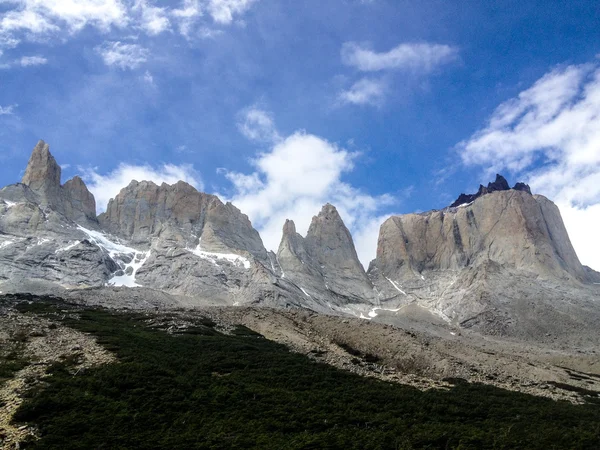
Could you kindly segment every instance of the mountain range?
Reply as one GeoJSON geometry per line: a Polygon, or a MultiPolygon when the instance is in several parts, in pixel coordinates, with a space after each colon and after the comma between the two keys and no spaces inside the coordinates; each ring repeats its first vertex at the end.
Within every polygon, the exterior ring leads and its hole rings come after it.
{"type": "Polygon", "coordinates": [[[359,262],[351,235],[335,207],[327,203],[313,219],[305,237],[297,233],[294,221],[286,220],[278,253],[268,251],[247,216],[231,203],[223,203],[217,196],[200,192],[185,182],[158,185],[150,181],[132,181],[109,203],[105,212],[97,216],[95,199],[79,176],[61,184],[61,170],[45,142],[41,141],[34,148],[21,182],[0,189],[0,292],[60,292],[83,293],[91,289],[125,286],[185,297],[193,305],[256,305],[282,308],[299,307],[321,313],[349,315],[393,324],[403,320],[422,320],[493,335],[545,341],[550,337],[597,341],[600,322],[600,274],[581,264],[573,248],[557,207],[546,197],[532,194],[528,186],[519,182],[512,188],[500,174],[487,187],[481,186],[476,194],[462,194],[446,209],[389,217],[380,228],[376,257],[366,271],[359,262]]]}

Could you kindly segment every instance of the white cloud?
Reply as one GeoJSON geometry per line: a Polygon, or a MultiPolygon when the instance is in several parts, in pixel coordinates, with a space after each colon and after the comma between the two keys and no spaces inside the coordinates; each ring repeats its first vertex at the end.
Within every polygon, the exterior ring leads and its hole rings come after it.
{"type": "Polygon", "coordinates": [[[253,161],[255,172],[248,174],[221,171],[233,184],[235,193],[230,200],[248,216],[259,231],[267,248],[276,252],[280,242],[285,219],[294,219],[299,233],[305,234],[313,216],[317,214],[325,203],[329,202],[336,206],[346,225],[352,231],[359,256],[365,267],[375,255],[378,230],[382,220],[381,209],[389,206],[393,200],[389,195],[371,196],[341,180],[343,174],[351,171],[355,160],[358,156],[320,137],[302,132],[297,132],[273,144],[269,151],[259,154],[253,161]]]}
{"type": "Polygon", "coordinates": [[[207,6],[208,11],[215,22],[222,24],[230,24],[236,15],[240,15],[250,8],[251,5],[258,0],[209,0],[207,6]]]}
{"type": "Polygon", "coordinates": [[[440,65],[453,61],[458,57],[458,51],[456,47],[442,44],[422,43],[403,43],[386,52],[379,53],[359,44],[352,42],[347,42],[342,47],[341,54],[342,62],[346,65],[354,67],[360,71],[371,72],[393,69],[400,69],[418,72],[428,72],[440,65]]]}
{"type": "Polygon", "coordinates": [[[379,105],[384,101],[385,97],[386,85],[382,80],[378,80],[363,78],[355,83],[347,90],[343,91],[339,94],[338,98],[341,103],[347,103],[359,105],[379,105]]]}
{"type": "Polygon", "coordinates": [[[0,17],[0,48],[13,48],[23,41],[39,42],[60,36],[64,39],[74,35],[87,27],[92,27],[103,33],[118,30],[129,33],[141,30],[149,36],[155,36],[174,28],[187,38],[196,36],[201,38],[217,36],[220,31],[211,27],[230,25],[247,11],[257,0],[180,0],[166,6],[156,6],[155,0],[0,0],[4,10],[0,17]],[[204,22],[199,23],[202,17],[207,17],[204,22]]]}
{"type": "Polygon", "coordinates": [[[97,47],[96,50],[101,56],[105,64],[109,66],[115,66],[123,70],[128,69],[135,69],[148,60],[149,50],[137,44],[126,44],[118,41],[116,42],[106,42],[101,46],[97,47]]]}
{"type": "Polygon", "coordinates": [[[250,140],[262,142],[275,142],[281,139],[277,131],[271,114],[255,106],[243,111],[240,115],[241,117],[238,123],[238,128],[243,135],[250,140]]]}
{"type": "Polygon", "coordinates": [[[128,20],[126,6],[119,0],[4,0],[6,4],[13,5],[14,9],[8,11],[0,21],[0,32],[24,31],[36,34],[45,34],[58,31],[65,28],[72,33],[79,31],[88,25],[95,27],[103,31],[108,31],[112,26],[121,27],[126,25],[128,20]]]}
{"type": "Polygon", "coordinates": [[[164,7],[157,7],[150,4],[148,0],[136,0],[133,6],[132,11],[140,13],[140,26],[148,35],[157,35],[165,31],[170,29],[170,21],[168,17],[168,10],[164,7]]]}
{"type": "Polygon", "coordinates": [[[600,271],[600,236],[597,231],[599,220],[600,196],[600,68],[596,63],[558,68],[550,72],[516,97],[500,105],[492,115],[487,126],[473,135],[470,139],[459,144],[458,148],[464,164],[485,166],[492,173],[506,169],[525,176],[535,191],[545,195],[557,203],[562,213],[573,244],[582,262],[600,271]]]}
{"type": "Polygon", "coordinates": [[[149,165],[133,165],[121,163],[118,167],[108,174],[103,175],[99,173],[97,169],[80,169],[83,173],[83,177],[89,189],[95,196],[98,211],[101,212],[105,211],[109,200],[114,197],[133,180],[140,181],[152,181],[159,185],[164,182],[168,184],[173,184],[180,180],[182,180],[202,191],[203,185],[199,176],[191,165],[179,165],[167,164],[157,167],[153,167],[149,165]]]}
{"type": "Polygon", "coordinates": [[[14,115],[14,109],[15,109],[17,105],[9,105],[4,107],[0,105],[0,116],[5,115],[14,115]]]}
{"type": "MultiPolygon", "coordinates": [[[[38,66],[47,64],[48,62],[47,58],[40,56],[23,56],[23,57],[0,64],[0,69],[7,70],[16,67],[25,67],[23,68],[38,66]]],[[[0,50],[0,56],[2,56],[2,52],[0,50]]]]}
{"type": "Polygon", "coordinates": [[[193,26],[199,18],[203,16],[203,12],[201,8],[199,0],[184,0],[181,8],[172,10],[171,14],[179,24],[179,29],[181,34],[186,37],[190,37],[193,26]]]}
{"type": "Polygon", "coordinates": [[[26,67],[44,65],[48,62],[47,58],[39,56],[23,56],[19,61],[19,65],[23,66],[21,67],[26,67]]]}
{"type": "Polygon", "coordinates": [[[156,87],[156,83],[155,83],[153,75],[148,71],[147,70],[141,78],[146,84],[152,87],[156,87]]]}

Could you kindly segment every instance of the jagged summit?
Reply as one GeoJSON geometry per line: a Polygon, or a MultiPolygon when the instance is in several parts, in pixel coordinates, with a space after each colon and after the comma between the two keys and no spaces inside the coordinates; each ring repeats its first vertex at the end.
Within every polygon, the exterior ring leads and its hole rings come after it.
{"type": "MultiPolygon", "coordinates": [[[[21,184],[27,186],[37,199],[37,203],[44,207],[48,206],[57,212],[64,215],[68,219],[80,223],[96,222],[96,205],[94,197],[81,178],[76,176],[61,186],[61,169],[50,151],[49,145],[41,139],[33,150],[23,177],[21,184]]],[[[27,193],[23,193],[24,197],[29,197],[27,193]]]]}
{"type": "Polygon", "coordinates": [[[28,185],[30,189],[39,196],[41,200],[51,204],[57,200],[60,195],[59,192],[61,184],[61,169],[50,152],[49,145],[42,140],[40,140],[33,150],[24,175],[22,179],[22,184],[28,185]]]}
{"type": "Polygon", "coordinates": [[[485,333],[537,338],[549,332],[574,333],[584,330],[597,332],[600,315],[597,306],[599,274],[579,263],[556,205],[541,195],[532,195],[528,186],[518,182],[512,189],[502,175],[472,196],[464,194],[448,209],[391,217],[381,225],[376,257],[367,274],[359,261],[353,239],[337,209],[327,202],[312,219],[305,237],[298,233],[294,221],[286,220],[277,255],[267,251],[248,217],[232,204],[198,190],[182,180],[172,185],[133,180],[110,201],[106,212],[96,218],[94,197],[79,176],[60,185],[61,170],[45,142],[40,141],[33,151],[22,182],[0,189],[0,290],[13,289],[22,292],[41,283],[51,289],[114,286],[140,286],[187,297],[192,305],[258,305],[280,307],[303,307],[316,311],[370,318],[395,317],[417,311],[432,313],[455,326],[474,328],[485,333]]]}
{"type": "MultiPolygon", "coordinates": [[[[511,190],[510,186],[505,178],[498,173],[494,182],[488,183],[487,187],[480,185],[477,193],[473,194],[467,194],[461,193],[457,200],[450,205],[451,208],[456,207],[473,202],[473,201],[482,196],[494,192],[511,190]]],[[[512,189],[526,192],[531,194],[531,188],[526,184],[518,181],[512,189]]]]}
{"type": "Polygon", "coordinates": [[[293,221],[287,220],[283,228],[283,236],[277,256],[280,266],[287,279],[291,280],[310,296],[335,305],[363,302],[370,303],[374,301],[373,287],[358,258],[352,237],[335,207],[327,202],[322,208],[318,215],[314,215],[305,238],[297,233],[293,221]]]}

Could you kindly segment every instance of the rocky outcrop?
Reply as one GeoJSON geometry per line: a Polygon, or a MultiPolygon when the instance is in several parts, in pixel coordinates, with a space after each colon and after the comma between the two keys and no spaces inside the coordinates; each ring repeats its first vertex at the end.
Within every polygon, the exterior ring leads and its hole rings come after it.
{"type": "Polygon", "coordinates": [[[267,252],[258,233],[253,227],[247,216],[243,214],[231,203],[224,203],[216,196],[199,192],[192,186],[182,181],[172,185],[164,183],[160,186],[148,181],[133,181],[109,202],[106,213],[99,215],[100,223],[105,230],[134,244],[146,245],[151,242],[157,242],[166,247],[195,248],[206,252],[233,253],[253,257],[265,264],[268,262],[267,252]]]}
{"type": "Polygon", "coordinates": [[[96,222],[96,206],[95,199],[93,195],[79,176],[76,176],[65,183],[62,187],[63,210],[66,217],[78,223],[96,222]]]}
{"type": "Polygon", "coordinates": [[[141,287],[186,298],[189,305],[257,305],[277,307],[301,307],[317,311],[402,323],[409,314],[477,331],[537,340],[558,334],[597,333],[600,317],[597,304],[600,293],[600,274],[581,265],[572,247],[557,206],[543,196],[532,195],[528,186],[518,182],[512,189],[501,175],[473,195],[463,194],[452,206],[439,211],[391,217],[381,226],[376,257],[366,274],[358,259],[352,238],[335,207],[327,203],[312,221],[305,237],[298,234],[293,221],[286,221],[278,253],[267,252],[249,219],[236,207],[183,182],[158,185],[148,181],[133,181],[109,202],[107,211],[96,219],[94,198],[79,176],[60,185],[60,169],[43,140],[34,149],[22,182],[0,189],[0,291],[44,290],[115,286],[141,287]]]}
{"type": "MultiPolygon", "coordinates": [[[[488,183],[487,187],[480,185],[478,192],[475,194],[460,194],[456,201],[451,204],[450,207],[456,207],[471,203],[478,198],[489,193],[500,191],[507,191],[511,189],[507,181],[503,176],[497,174],[494,182],[488,183]]],[[[512,189],[522,191],[531,194],[530,188],[526,183],[518,182],[512,189]]]]}
{"type": "Polygon", "coordinates": [[[376,259],[370,266],[369,276],[382,296],[381,302],[390,310],[415,303],[432,311],[444,319],[457,325],[476,328],[487,333],[515,335],[537,339],[560,322],[565,332],[580,329],[591,330],[600,318],[600,312],[592,306],[597,293],[589,286],[590,275],[580,263],[570,241],[557,207],[545,197],[530,194],[528,189],[506,189],[507,183],[503,179],[491,187],[497,190],[485,194],[466,204],[437,211],[391,217],[381,226],[376,259]]]}
{"type": "Polygon", "coordinates": [[[33,150],[24,175],[21,184],[29,188],[30,193],[23,193],[19,195],[18,201],[33,201],[43,207],[49,207],[62,214],[68,219],[78,223],[86,224],[96,221],[96,206],[94,197],[81,178],[77,176],[61,185],[61,169],[50,152],[49,146],[41,139],[33,150]],[[28,195],[32,192],[34,196],[28,195]]]}
{"type": "Polygon", "coordinates": [[[187,183],[181,182],[172,185],[133,181],[114,199],[110,201],[107,212],[96,219],[94,198],[79,176],[60,185],[60,168],[44,142],[40,141],[33,151],[22,183],[8,186],[0,191],[0,290],[15,291],[59,286],[65,288],[112,286],[146,287],[195,298],[197,302],[209,304],[259,303],[272,306],[300,306],[301,291],[291,283],[277,278],[274,256],[268,255],[257,232],[246,216],[230,203],[223,203],[215,196],[199,192],[187,183]]]}
{"type": "Polygon", "coordinates": [[[284,277],[298,285],[308,297],[320,299],[324,302],[339,306],[358,303],[372,304],[376,302],[376,294],[357,256],[352,238],[335,207],[327,203],[315,218],[314,216],[305,239],[297,233],[293,221],[287,220],[283,229],[283,236],[277,256],[284,277]]]}
{"type": "Polygon", "coordinates": [[[61,169],[50,152],[49,147],[44,141],[40,140],[33,150],[21,183],[27,186],[38,196],[40,204],[45,204],[56,207],[62,207],[60,188],[61,188],[61,169]]]}
{"type": "Polygon", "coordinates": [[[534,273],[540,276],[564,278],[570,276],[584,281],[585,274],[572,246],[557,207],[543,196],[534,196],[522,191],[509,190],[495,192],[479,199],[471,205],[419,214],[409,214],[390,218],[382,225],[378,244],[377,265],[383,273],[397,275],[413,274],[418,275],[425,271],[448,270],[458,270],[468,267],[475,267],[488,261],[509,265],[516,269],[534,273]]]}

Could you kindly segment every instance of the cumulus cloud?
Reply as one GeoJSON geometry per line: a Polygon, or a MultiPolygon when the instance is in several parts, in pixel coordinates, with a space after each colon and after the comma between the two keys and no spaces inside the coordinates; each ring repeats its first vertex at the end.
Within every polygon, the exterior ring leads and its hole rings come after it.
{"type": "Polygon", "coordinates": [[[118,42],[106,42],[102,45],[96,48],[96,50],[101,56],[105,64],[109,66],[115,66],[123,70],[128,69],[135,69],[147,61],[149,54],[149,50],[137,44],[129,44],[118,42]]]}
{"type": "Polygon", "coordinates": [[[386,88],[385,83],[381,80],[363,78],[355,83],[347,90],[342,91],[339,95],[338,98],[341,103],[347,103],[359,105],[378,105],[382,103],[385,98],[385,92],[386,88]]]}
{"type": "Polygon", "coordinates": [[[342,46],[341,57],[344,64],[365,72],[373,72],[392,69],[428,72],[441,65],[455,60],[458,56],[458,48],[449,45],[428,43],[403,43],[386,52],[376,52],[363,45],[352,42],[347,42],[342,46]]]}
{"type": "Polygon", "coordinates": [[[600,271],[600,236],[597,231],[600,215],[600,68],[597,63],[560,67],[549,72],[528,89],[502,104],[495,110],[486,126],[458,146],[463,162],[468,165],[481,165],[492,173],[506,169],[525,177],[535,191],[545,195],[557,203],[561,211],[574,246],[582,262],[600,271]]]}
{"type": "Polygon", "coordinates": [[[45,34],[58,31],[65,28],[72,33],[79,31],[88,25],[95,27],[103,31],[108,31],[112,26],[121,27],[125,26],[128,21],[126,6],[119,0],[6,0],[5,3],[13,7],[5,13],[0,21],[0,32],[25,31],[34,34],[45,34]]]}
{"type": "Polygon", "coordinates": [[[275,142],[280,140],[281,138],[277,131],[271,114],[266,111],[255,106],[245,110],[240,113],[240,119],[238,122],[238,128],[243,135],[250,140],[261,142],[275,142]]]}
{"type": "Polygon", "coordinates": [[[317,214],[325,203],[330,202],[336,206],[346,225],[352,232],[361,262],[366,266],[375,255],[378,230],[382,221],[381,210],[388,207],[395,201],[390,195],[372,196],[350,185],[342,180],[343,175],[351,171],[358,154],[350,152],[320,137],[304,132],[297,132],[274,143],[268,151],[261,153],[253,160],[254,173],[242,173],[221,171],[233,183],[234,193],[230,200],[251,218],[254,225],[259,231],[267,248],[276,251],[280,243],[283,225],[286,219],[294,219],[299,233],[305,234],[313,216],[317,214]]]}
{"type": "Polygon", "coordinates": [[[208,11],[215,22],[222,24],[230,24],[236,15],[240,15],[249,9],[251,5],[258,0],[209,0],[207,6],[208,11]]]}
{"type": "Polygon", "coordinates": [[[140,14],[140,28],[144,30],[148,34],[152,36],[157,35],[169,29],[170,29],[170,21],[168,15],[168,9],[165,7],[157,7],[153,5],[147,0],[136,0],[131,10],[140,14]]]}
{"type": "Polygon", "coordinates": [[[103,33],[107,33],[112,30],[121,30],[126,33],[142,31],[151,37],[173,29],[177,30],[186,37],[190,38],[196,35],[200,37],[215,36],[219,32],[211,27],[231,25],[237,17],[242,16],[257,0],[182,0],[163,6],[157,6],[155,0],[0,0],[4,10],[0,18],[0,48],[13,48],[23,41],[38,41],[57,36],[64,38],[74,35],[86,27],[92,27],[103,33]],[[208,18],[200,23],[202,17],[208,18]]]}
{"type": "Polygon", "coordinates": [[[138,181],[152,181],[159,185],[164,182],[168,184],[173,184],[181,180],[190,184],[201,191],[203,187],[200,177],[191,165],[181,165],[165,164],[161,166],[155,167],[148,165],[133,165],[122,163],[114,170],[106,174],[99,173],[97,168],[91,169],[79,168],[83,173],[82,177],[86,182],[89,189],[95,196],[98,212],[105,211],[109,200],[114,197],[133,180],[138,181]]]}
{"type": "Polygon", "coordinates": [[[1,106],[0,104],[0,116],[5,115],[12,115],[14,114],[14,110],[16,107],[16,105],[1,106]]]}

